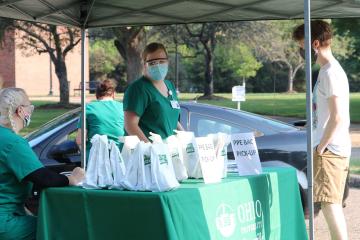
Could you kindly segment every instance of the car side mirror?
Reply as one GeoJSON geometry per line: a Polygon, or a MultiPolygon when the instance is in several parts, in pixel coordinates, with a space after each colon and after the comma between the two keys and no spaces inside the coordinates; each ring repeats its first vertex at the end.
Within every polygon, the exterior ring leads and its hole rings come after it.
{"type": "Polygon", "coordinates": [[[48,157],[52,158],[62,163],[71,163],[71,159],[70,156],[75,155],[79,153],[79,149],[77,144],[73,141],[69,141],[69,140],[56,145],[52,146],[49,151],[48,153],[48,157]]]}

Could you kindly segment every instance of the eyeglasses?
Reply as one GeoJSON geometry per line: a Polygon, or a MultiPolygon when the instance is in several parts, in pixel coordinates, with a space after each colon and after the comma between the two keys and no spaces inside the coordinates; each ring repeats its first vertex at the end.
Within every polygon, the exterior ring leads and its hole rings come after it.
{"type": "Polygon", "coordinates": [[[168,63],[168,59],[166,58],[158,58],[154,59],[151,59],[146,61],[146,64],[149,66],[154,66],[156,65],[168,63]]]}
{"type": "Polygon", "coordinates": [[[30,104],[28,105],[20,105],[24,107],[29,107],[32,114],[35,108],[35,106],[30,104]]]}

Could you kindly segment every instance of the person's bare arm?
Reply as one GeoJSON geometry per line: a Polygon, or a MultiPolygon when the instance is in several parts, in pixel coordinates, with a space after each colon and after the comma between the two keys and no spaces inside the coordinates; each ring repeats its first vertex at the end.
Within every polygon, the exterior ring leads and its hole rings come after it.
{"type": "Polygon", "coordinates": [[[316,151],[320,154],[322,154],[327,146],[332,140],[336,131],[341,124],[343,120],[342,116],[340,115],[339,110],[340,105],[339,100],[337,96],[331,96],[328,100],[328,104],[330,113],[330,117],[329,119],[322,138],[319,145],[317,147],[316,151]]]}
{"type": "Polygon", "coordinates": [[[183,127],[179,121],[177,124],[177,130],[181,131],[185,131],[183,127]]]}
{"type": "Polygon", "coordinates": [[[145,135],[138,125],[140,117],[136,115],[136,113],[129,111],[125,111],[124,114],[125,129],[128,135],[137,135],[140,140],[145,142],[149,142],[149,140],[145,135]]]}
{"type": "MultiPolygon", "coordinates": [[[[79,147],[80,149],[81,145],[81,135],[82,131],[80,127],[77,132],[76,139],[75,138],[76,143],[79,147]]],[[[85,132],[85,139],[87,136],[87,132],[85,132]]]]}

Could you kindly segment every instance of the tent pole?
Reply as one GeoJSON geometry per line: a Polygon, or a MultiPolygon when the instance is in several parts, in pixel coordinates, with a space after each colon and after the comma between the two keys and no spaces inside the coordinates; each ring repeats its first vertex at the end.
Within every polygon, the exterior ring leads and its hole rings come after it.
{"type": "Polygon", "coordinates": [[[309,219],[309,239],[312,240],[314,239],[314,220],[313,197],[313,151],[312,142],[313,136],[312,132],[313,128],[312,119],[312,92],[311,55],[311,21],[310,0],[304,0],[304,17],[305,35],[304,44],[305,48],[306,70],[306,104],[307,126],[307,167],[308,189],[308,197],[309,219]]]}
{"type": "Polygon", "coordinates": [[[81,87],[81,121],[81,134],[81,144],[82,142],[81,149],[81,167],[85,169],[86,169],[86,110],[85,106],[86,94],[85,70],[85,32],[85,28],[81,28],[81,87]]]}

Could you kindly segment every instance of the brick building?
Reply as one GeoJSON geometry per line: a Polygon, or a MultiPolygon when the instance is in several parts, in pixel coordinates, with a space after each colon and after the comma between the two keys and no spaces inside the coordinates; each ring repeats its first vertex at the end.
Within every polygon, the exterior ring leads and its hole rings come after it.
{"type": "MultiPolygon", "coordinates": [[[[50,58],[48,53],[39,54],[34,54],[27,56],[22,49],[17,48],[15,42],[20,40],[15,38],[15,33],[11,31],[6,34],[2,48],[0,48],[0,78],[3,83],[3,87],[17,87],[25,89],[29,96],[44,96],[49,94],[50,90],[50,81],[52,78],[52,90],[54,95],[59,95],[59,81],[55,73],[55,69],[52,63],[52,70],[50,74],[50,58]]],[[[73,89],[78,88],[81,80],[81,44],[79,43],[66,57],[66,63],[68,75],[70,95],[73,95],[73,89]]],[[[85,79],[88,79],[88,63],[86,63],[85,68],[86,72],[85,79]]]]}

